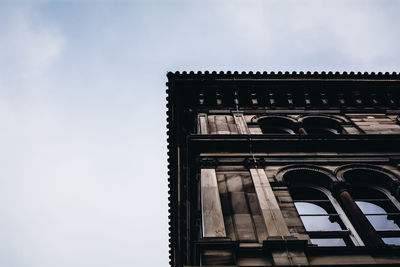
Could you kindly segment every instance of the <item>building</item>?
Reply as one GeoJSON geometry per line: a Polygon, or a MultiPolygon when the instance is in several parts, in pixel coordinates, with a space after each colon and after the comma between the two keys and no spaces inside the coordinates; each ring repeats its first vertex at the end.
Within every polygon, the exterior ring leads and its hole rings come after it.
{"type": "Polygon", "coordinates": [[[170,257],[172,266],[337,266],[400,265],[400,74],[394,73],[272,73],[215,73],[184,73],[168,73],[168,109],[170,224],[170,257]]]}

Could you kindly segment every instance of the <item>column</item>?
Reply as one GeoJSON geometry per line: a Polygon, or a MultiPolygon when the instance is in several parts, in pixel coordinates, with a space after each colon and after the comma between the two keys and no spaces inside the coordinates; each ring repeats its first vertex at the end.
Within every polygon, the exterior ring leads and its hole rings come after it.
{"type": "Polygon", "coordinates": [[[361,210],[352,198],[350,194],[342,183],[338,183],[333,186],[334,194],[338,200],[350,221],[357,231],[366,246],[381,246],[385,244],[383,242],[377,233],[374,228],[365,216],[361,210]]]}
{"type": "Polygon", "coordinates": [[[307,133],[302,123],[300,123],[299,126],[298,130],[299,134],[303,135],[307,135],[307,133]]]}
{"type": "Polygon", "coordinates": [[[253,182],[259,203],[262,214],[266,225],[267,231],[269,237],[278,236],[282,237],[289,236],[289,231],[285,222],[277,201],[274,194],[271,186],[265,173],[264,169],[259,169],[252,168],[250,171],[253,182]]]}
{"type": "Polygon", "coordinates": [[[224,222],[218,187],[216,174],[215,169],[201,169],[201,195],[202,217],[202,221],[203,237],[226,237],[226,232],[224,222]]]}
{"type": "Polygon", "coordinates": [[[294,239],[290,238],[290,233],[282,214],[279,206],[267,177],[265,173],[264,169],[257,169],[255,168],[250,170],[261,210],[266,225],[268,237],[267,241],[264,242],[274,243],[279,244],[275,249],[270,248],[272,257],[273,264],[278,266],[283,265],[287,266],[290,265],[300,266],[309,264],[308,260],[304,252],[302,247],[292,246],[294,243],[306,245],[307,241],[294,239]]]}
{"type": "Polygon", "coordinates": [[[242,113],[240,113],[234,112],[233,115],[238,131],[239,134],[249,134],[249,130],[248,129],[247,124],[244,117],[242,113]]]}
{"type": "Polygon", "coordinates": [[[198,115],[198,134],[208,134],[208,121],[207,114],[205,113],[201,113],[199,114],[198,115]]]}

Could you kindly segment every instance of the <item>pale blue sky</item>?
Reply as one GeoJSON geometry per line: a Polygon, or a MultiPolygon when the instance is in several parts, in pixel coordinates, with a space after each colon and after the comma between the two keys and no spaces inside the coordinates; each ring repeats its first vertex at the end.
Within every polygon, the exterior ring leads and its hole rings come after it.
{"type": "Polygon", "coordinates": [[[50,1],[4,1],[0,5],[0,266],[60,267],[65,266],[168,266],[165,86],[167,71],[185,70],[292,71],[400,71],[400,1],[326,1],[237,1],[233,0],[219,1],[59,1],[50,1]]]}

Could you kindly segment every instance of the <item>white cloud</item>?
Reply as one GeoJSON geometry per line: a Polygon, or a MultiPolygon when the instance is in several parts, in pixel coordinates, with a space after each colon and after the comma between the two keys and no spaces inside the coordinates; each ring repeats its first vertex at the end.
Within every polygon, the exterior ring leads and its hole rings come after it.
{"type": "Polygon", "coordinates": [[[41,79],[45,79],[44,75],[62,55],[65,44],[63,36],[54,28],[42,21],[33,19],[34,14],[31,8],[26,7],[22,7],[17,9],[7,9],[12,13],[7,16],[9,19],[5,25],[7,25],[0,28],[0,87],[17,87],[41,79]]]}
{"type": "Polygon", "coordinates": [[[0,266],[167,266],[167,190],[165,124],[165,75],[167,70],[294,70],[364,70],[394,71],[399,69],[399,54],[397,46],[399,35],[398,5],[387,7],[365,0],[361,4],[347,1],[339,4],[326,1],[227,1],[183,2],[177,1],[150,4],[133,2],[120,5],[113,3],[76,3],[42,4],[28,8],[0,8],[0,106],[0,215],[0,266]]]}
{"type": "Polygon", "coordinates": [[[240,46],[241,52],[237,56],[243,56],[252,60],[254,64],[262,65],[285,70],[313,70],[322,71],[334,69],[338,70],[371,71],[390,71],[399,67],[400,51],[396,44],[400,39],[400,32],[397,26],[400,22],[400,18],[394,14],[400,12],[400,3],[395,1],[376,2],[372,1],[313,1],[309,0],[293,1],[263,1],[259,0],[241,1],[228,1],[224,0],[216,2],[214,6],[226,26],[227,31],[234,36],[230,46],[240,46]]]}

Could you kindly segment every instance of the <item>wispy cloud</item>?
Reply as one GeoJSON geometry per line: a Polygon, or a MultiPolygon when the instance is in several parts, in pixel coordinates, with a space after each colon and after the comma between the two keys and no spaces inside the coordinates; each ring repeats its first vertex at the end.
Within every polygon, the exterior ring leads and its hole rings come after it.
{"type": "Polygon", "coordinates": [[[36,16],[29,7],[25,6],[17,9],[7,8],[4,12],[12,12],[6,16],[10,19],[0,27],[0,83],[1,87],[16,87],[22,83],[26,83],[36,81],[44,75],[62,55],[63,49],[65,45],[65,40],[61,34],[53,27],[45,23],[36,17],[34,21],[33,17],[36,16]]]}
{"type": "Polygon", "coordinates": [[[297,70],[326,70],[381,71],[391,71],[399,67],[400,49],[394,44],[400,40],[400,32],[396,26],[400,21],[396,13],[400,11],[400,2],[396,1],[375,2],[371,1],[312,1],[308,0],[296,1],[261,1],[251,0],[246,2],[240,1],[217,1],[214,5],[223,23],[227,24],[226,29],[232,37],[230,47],[240,46],[242,55],[251,60],[259,66],[268,66],[268,69],[297,70]]]}
{"type": "Polygon", "coordinates": [[[283,1],[250,0],[186,1],[91,1],[57,1],[28,5],[0,4],[0,126],[0,215],[0,266],[9,266],[167,266],[167,186],[165,120],[165,75],[168,70],[241,70],[396,71],[400,69],[399,41],[400,1],[313,1],[309,0],[283,1]]]}

